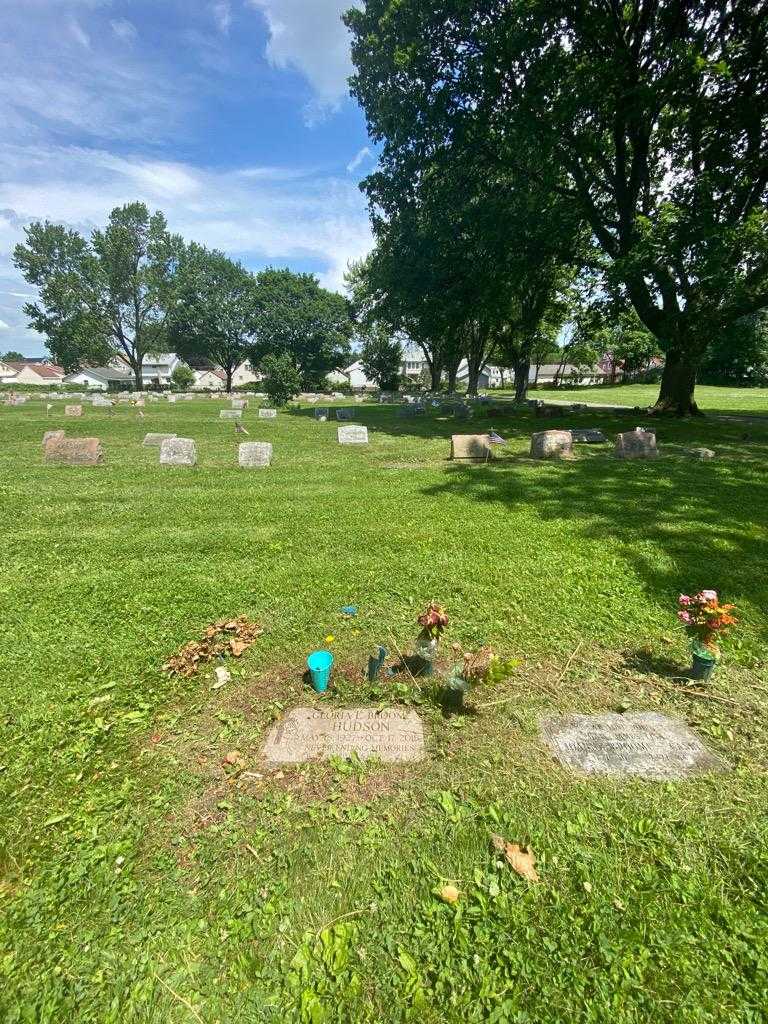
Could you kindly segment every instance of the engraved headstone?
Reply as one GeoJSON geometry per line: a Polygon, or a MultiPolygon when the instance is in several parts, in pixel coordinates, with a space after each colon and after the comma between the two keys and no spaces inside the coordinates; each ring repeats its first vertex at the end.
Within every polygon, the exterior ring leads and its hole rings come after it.
{"type": "Polygon", "coordinates": [[[530,453],[532,458],[545,459],[552,458],[559,459],[571,457],[573,440],[571,431],[559,430],[548,430],[532,434],[531,440],[530,453]]]}
{"type": "Polygon", "coordinates": [[[258,419],[273,419],[277,418],[277,409],[259,408],[258,413],[258,419]]]}
{"type": "Polygon", "coordinates": [[[422,760],[424,756],[424,738],[422,722],[416,712],[390,708],[381,710],[364,708],[333,711],[308,708],[294,708],[272,726],[267,733],[263,754],[266,763],[297,763],[334,757],[345,757],[355,754],[362,759],[376,757],[385,762],[409,762],[422,760]]]}
{"type": "Polygon", "coordinates": [[[541,731],[543,740],[560,763],[588,774],[638,777],[653,780],[671,780],[685,778],[699,773],[728,767],[722,760],[713,755],[695,733],[681,721],[655,712],[637,712],[622,714],[608,713],[597,715],[555,715],[542,720],[541,731]]]}
{"type": "Polygon", "coordinates": [[[367,427],[356,425],[350,425],[337,428],[338,443],[343,444],[368,444],[368,434],[367,427]]]}
{"type": "Polygon", "coordinates": [[[177,434],[163,433],[147,433],[144,438],[142,444],[146,446],[160,447],[165,440],[176,438],[177,434]]]}
{"type": "Polygon", "coordinates": [[[44,432],[42,444],[44,451],[47,444],[51,441],[59,441],[65,437],[65,431],[60,429],[58,430],[52,430],[44,432]]]}
{"type": "Polygon", "coordinates": [[[326,422],[330,414],[329,408],[325,407],[319,407],[314,409],[313,414],[315,419],[322,422],[326,422]]]}
{"type": "Polygon", "coordinates": [[[64,437],[51,439],[44,447],[44,456],[47,463],[82,466],[98,465],[103,462],[104,451],[98,438],[68,438],[64,437]]]}
{"type": "Polygon", "coordinates": [[[231,399],[231,408],[237,410],[242,410],[247,408],[248,404],[247,400],[241,399],[231,399]]]}
{"type": "Polygon", "coordinates": [[[615,457],[625,459],[643,459],[656,458],[660,455],[656,445],[656,436],[653,432],[638,428],[632,431],[620,433],[616,436],[615,457]]]}
{"type": "Polygon", "coordinates": [[[64,411],[65,417],[81,417],[83,412],[82,405],[66,405],[64,411]]]}
{"type": "Polygon", "coordinates": [[[493,457],[493,453],[488,434],[463,435],[457,434],[452,436],[451,443],[451,458],[455,460],[486,462],[493,457]]]}
{"type": "Polygon", "coordinates": [[[242,410],[238,409],[222,409],[220,412],[220,419],[225,420],[238,420],[242,418],[242,410]]]}
{"type": "Polygon", "coordinates": [[[197,457],[195,440],[186,438],[174,437],[162,441],[160,448],[160,464],[167,466],[196,466],[197,457]]]}
{"type": "Polygon", "coordinates": [[[249,469],[270,467],[273,449],[272,443],[260,442],[245,442],[238,445],[238,460],[240,467],[249,469]]]}
{"type": "Polygon", "coordinates": [[[339,421],[344,421],[353,419],[353,412],[351,409],[343,408],[336,408],[336,419],[339,421]]]}

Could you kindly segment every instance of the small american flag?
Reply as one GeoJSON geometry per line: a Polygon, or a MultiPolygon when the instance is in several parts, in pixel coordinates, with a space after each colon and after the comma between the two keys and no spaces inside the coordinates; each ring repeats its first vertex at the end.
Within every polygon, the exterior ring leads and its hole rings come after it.
{"type": "Polygon", "coordinates": [[[144,417],[144,412],[140,410],[137,413],[138,418],[143,419],[144,417]]]}
{"type": "Polygon", "coordinates": [[[53,407],[52,403],[47,403],[46,408],[46,413],[49,413],[50,411],[53,407]]]}
{"type": "Polygon", "coordinates": [[[492,427],[488,434],[488,440],[490,444],[506,444],[506,440],[501,437],[492,427]]]}
{"type": "Polygon", "coordinates": [[[249,432],[236,420],[234,424],[236,434],[243,434],[249,437],[249,432]]]}

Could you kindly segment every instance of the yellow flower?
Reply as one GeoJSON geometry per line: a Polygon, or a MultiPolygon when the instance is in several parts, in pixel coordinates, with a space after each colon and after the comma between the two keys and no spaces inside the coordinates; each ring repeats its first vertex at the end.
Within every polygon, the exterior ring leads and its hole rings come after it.
{"type": "Polygon", "coordinates": [[[334,635],[330,634],[329,635],[325,637],[325,644],[329,644],[333,643],[335,639],[334,635]]]}

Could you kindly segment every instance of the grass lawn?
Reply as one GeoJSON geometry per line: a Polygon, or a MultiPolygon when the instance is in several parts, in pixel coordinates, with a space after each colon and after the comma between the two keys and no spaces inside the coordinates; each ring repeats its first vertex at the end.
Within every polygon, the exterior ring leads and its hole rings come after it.
{"type": "MultiPolygon", "coordinates": [[[[659,388],[657,384],[620,384],[595,387],[547,388],[532,390],[528,397],[553,398],[598,404],[605,404],[647,407],[654,404],[658,396],[659,388]]],[[[697,385],[695,392],[695,398],[701,410],[710,413],[762,415],[768,416],[768,388],[739,388],[697,385]]]]}
{"type": "MultiPolygon", "coordinates": [[[[126,406],[65,421],[61,402],[47,419],[43,403],[0,408],[0,491],[3,511],[2,646],[0,653],[0,1020],[13,1024],[157,1024],[558,1022],[750,1022],[764,1021],[768,997],[767,758],[768,424],[659,422],[659,461],[622,463],[604,448],[584,447],[572,463],[535,463],[527,457],[529,435],[542,424],[512,411],[491,424],[510,441],[497,463],[471,468],[446,462],[451,432],[483,429],[440,418],[402,419],[385,406],[357,410],[372,439],[368,447],[336,445],[336,423],[314,423],[309,410],[284,412],[272,423],[244,414],[251,439],[275,442],[271,470],[239,471],[232,423],[219,421],[217,402],[148,405],[143,422],[126,406]],[[395,767],[346,760],[267,773],[258,764],[265,728],[287,708],[322,703],[301,682],[305,656],[330,636],[339,669],[325,706],[408,704],[424,717],[428,754],[423,764],[395,767]],[[537,739],[538,720],[548,712],[659,710],[684,718],[733,769],[674,784],[583,778],[556,765],[537,739]],[[433,597],[447,604],[452,621],[443,644],[490,645],[519,662],[508,682],[475,690],[466,715],[445,717],[429,686],[363,683],[360,672],[374,643],[409,647],[420,607],[433,597]],[[711,586],[738,605],[742,624],[706,698],[682,692],[671,679],[689,663],[686,643],[674,620],[677,594],[711,586]],[[243,613],[260,622],[266,632],[233,668],[233,682],[216,690],[210,669],[190,679],[167,678],[163,661],[215,619],[243,613]],[[90,469],[44,466],[40,446],[43,430],[63,426],[72,435],[99,435],[107,449],[106,465],[90,469]],[[146,431],[170,431],[199,441],[196,469],[161,469],[157,450],[140,446],[146,431]],[[542,881],[531,886],[497,863],[488,842],[491,831],[533,847],[542,881]],[[713,447],[719,458],[703,464],[684,455],[689,445],[713,447]],[[448,881],[461,891],[451,906],[434,895],[448,881]],[[246,762],[245,775],[222,763],[235,748],[246,762]],[[358,617],[344,621],[338,609],[358,604],[358,617]]],[[[635,425],[594,411],[546,421],[546,426],[598,426],[609,435],[635,425]]]]}

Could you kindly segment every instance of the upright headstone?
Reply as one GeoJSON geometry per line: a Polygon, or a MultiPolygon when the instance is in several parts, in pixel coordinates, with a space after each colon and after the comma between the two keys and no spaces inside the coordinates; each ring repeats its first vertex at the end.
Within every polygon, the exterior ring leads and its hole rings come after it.
{"type": "Polygon", "coordinates": [[[607,440],[606,436],[599,430],[595,429],[579,429],[577,430],[571,430],[572,437],[574,443],[581,443],[594,444],[605,443],[607,440]]]}
{"type": "Polygon", "coordinates": [[[167,466],[195,466],[197,460],[196,445],[193,439],[175,437],[164,440],[160,447],[160,464],[167,466]]]}
{"type": "Polygon", "coordinates": [[[273,419],[277,418],[277,409],[259,408],[258,413],[258,419],[262,420],[265,419],[273,419]]]}
{"type": "Polygon", "coordinates": [[[545,459],[551,458],[558,459],[569,458],[572,454],[572,448],[573,440],[571,431],[555,430],[534,433],[531,438],[530,454],[532,458],[545,459]]]}
{"type": "Polygon", "coordinates": [[[79,404],[75,405],[66,405],[65,408],[64,413],[66,417],[81,417],[83,412],[82,405],[79,404]]]}
{"type": "Polygon", "coordinates": [[[337,428],[338,443],[343,444],[368,444],[368,434],[367,427],[355,425],[348,425],[337,428]]]}
{"type": "Polygon", "coordinates": [[[571,714],[551,716],[543,720],[541,728],[543,740],[560,763],[588,774],[638,777],[653,780],[669,780],[680,779],[703,772],[728,767],[725,763],[711,753],[700,739],[682,721],[654,712],[636,712],[623,714],[609,713],[594,715],[571,714]]]}
{"type": "Polygon", "coordinates": [[[639,428],[635,430],[620,433],[616,436],[615,457],[623,459],[649,459],[658,458],[659,454],[656,443],[656,434],[639,428]]]}
{"type": "Polygon", "coordinates": [[[85,466],[98,465],[103,462],[104,451],[98,438],[69,438],[63,437],[50,439],[44,449],[45,462],[67,465],[85,466]]]}
{"type": "Polygon", "coordinates": [[[313,410],[313,414],[315,419],[323,422],[327,421],[330,414],[329,408],[324,408],[318,407],[313,410]]]}
{"type": "Polygon", "coordinates": [[[262,442],[245,442],[238,445],[238,460],[240,467],[248,469],[261,468],[270,467],[273,450],[272,443],[262,442]]]}
{"type": "Polygon", "coordinates": [[[351,409],[343,408],[336,408],[336,417],[337,421],[345,421],[353,419],[353,413],[351,409]]]}
{"type": "Polygon", "coordinates": [[[451,443],[451,459],[458,461],[487,462],[493,457],[493,453],[488,434],[463,435],[457,434],[452,436],[451,443]]]}
{"type": "Polygon", "coordinates": [[[161,433],[147,433],[144,438],[142,443],[144,446],[161,447],[163,442],[167,440],[176,438],[177,434],[161,433]]]}
{"type": "Polygon", "coordinates": [[[241,399],[237,399],[233,398],[231,401],[231,408],[237,410],[243,410],[247,408],[248,404],[247,400],[241,399]]]}
{"type": "Polygon", "coordinates": [[[220,412],[220,420],[237,420],[242,419],[242,410],[238,409],[222,409],[220,412]]]}
{"type": "Polygon", "coordinates": [[[44,432],[42,444],[44,451],[49,441],[57,441],[63,439],[65,436],[65,430],[52,430],[44,432]]]}
{"type": "Polygon", "coordinates": [[[310,708],[294,708],[269,728],[263,752],[264,761],[273,764],[293,764],[334,757],[348,757],[355,754],[362,759],[377,757],[383,762],[411,762],[423,760],[425,754],[423,727],[421,720],[415,711],[396,708],[357,708],[334,711],[310,708]]]}

